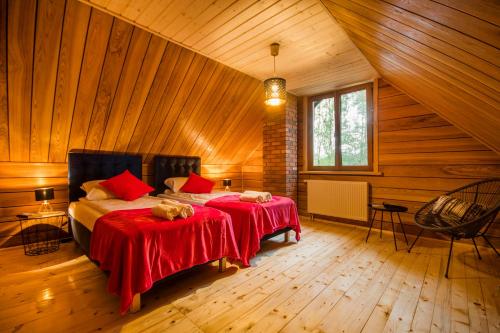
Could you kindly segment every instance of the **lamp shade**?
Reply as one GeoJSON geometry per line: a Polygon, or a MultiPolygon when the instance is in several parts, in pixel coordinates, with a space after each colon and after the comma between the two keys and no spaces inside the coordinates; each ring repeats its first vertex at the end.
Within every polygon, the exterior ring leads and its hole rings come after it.
{"type": "Polygon", "coordinates": [[[231,186],[231,179],[223,179],[223,186],[231,186]]]}
{"type": "Polygon", "coordinates": [[[265,104],[271,106],[276,106],[284,104],[286,101],[286,80],[282,78],[274,77],[268,79],[264,81],[265,98],[265,104]]]}
{"type": "Polygon", "coordinates": [[[54,199],[54,188],[50,187],[51,188],[43,188],[35,189],[35,197],[36,201],[41,201],[50,200],[54,199]]]}

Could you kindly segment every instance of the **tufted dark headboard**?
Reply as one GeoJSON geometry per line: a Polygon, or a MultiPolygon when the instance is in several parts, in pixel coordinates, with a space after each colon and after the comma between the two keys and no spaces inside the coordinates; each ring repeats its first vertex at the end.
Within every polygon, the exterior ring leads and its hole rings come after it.
{"type": "Polygon", "coordinates": [[[80,150],[71,150],[68,155],[68,169],[69,191],[69,202],[76,201],[81,197],[85,196],[85,192],[80,189],[81,184],[89,180],[106,179],[119,174],[128,169],[133,175],[142,180],[142,155],[129,155],[121,153],[99,152],[84,152],[80,150]]]}
{"type": "Polygon", "coordinates": [[[158,155],[154,156],[153,165],[154,179],[155,195],[164,192],[166,188],[164,180],[171,177],[187,177],[191,171],[201,176],[201,158],[193,156],[179,156],[158,155]]]}

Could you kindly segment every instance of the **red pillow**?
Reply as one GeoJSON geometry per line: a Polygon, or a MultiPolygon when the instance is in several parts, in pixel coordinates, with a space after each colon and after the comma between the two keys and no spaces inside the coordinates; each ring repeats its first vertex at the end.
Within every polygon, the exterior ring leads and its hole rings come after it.
{"type": "Polygon", "coordinates": [[[190,193],[197,193],[195,194],[204,193],[210,193],[215,183],[212,181],[202,177],[194,173],[191,173],[188,179],[184,185],[180,188],[180,191],[190,193]]]}
{"type": "Polygon", "coordinates": [[[116,195],[117,197],[127,201],[131,201],[143,196],[148,193],[154,190],[151,186],[147,185],[132,174],[127,170],[122,173],[118,175],[99,183],[99,184],[107,189],[116,195]]]}

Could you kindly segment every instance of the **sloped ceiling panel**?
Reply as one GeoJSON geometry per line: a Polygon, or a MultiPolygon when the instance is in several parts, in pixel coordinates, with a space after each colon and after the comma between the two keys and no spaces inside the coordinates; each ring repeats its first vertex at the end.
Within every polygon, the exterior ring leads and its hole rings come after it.
{"type": "Polygon", "coordinates": [[[324,5],[370,62],[382,76],[394,85],[456,126],[473,136],[500,154],[500,4],[494,1],[440,0],[432,1],[380,0],[322,0],[324,5]]]}
{"type": "Polygon", "coordinates": [[[200,0],[188,1],[182,0],[148,1],[98,0],[80,0],[103,10],[213,59],[261,80],[268,78],[273,72],[273,60],[270,54],[269,45],[274,42],[281,43],[280,54],[277,58],[277,74],[287,79],[287,89],[297,95],[309,95],[332,90],[338,87],[373,79],[379,76],[376,72],[338,24],[334,22],[319,0],[200,0]]]}
{"type": "Polygon", "coordinates": [[[204,163],[223,164],[242,164],[261,142],[261,123],[264,107],[263,87],[260,81],[201,55],[172,43],[103,12],[74,0],[44,0],[3,1],[0,6],[0,161],[25,162],[65,162],[68,151],[73,148],[95,150],[142,153],[148,162],[155,153],[201,155],[204,163]]]}

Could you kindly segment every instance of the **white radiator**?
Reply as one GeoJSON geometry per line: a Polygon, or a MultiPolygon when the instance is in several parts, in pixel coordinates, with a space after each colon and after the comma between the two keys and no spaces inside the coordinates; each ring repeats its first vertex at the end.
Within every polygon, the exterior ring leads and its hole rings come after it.
{"type": "Polygon", "coordinates": [[[368,182],[362,182],[338,181],[318,180],[306,180],[307,186],[307,207],[309,213],[355,220],[368,221],[368,182]]]}

